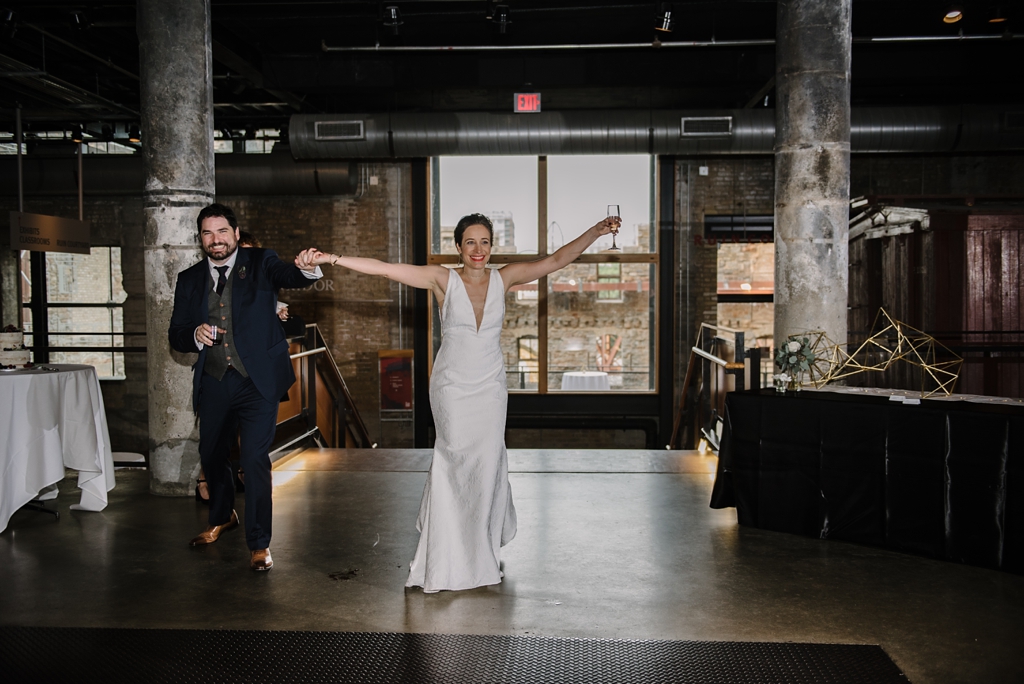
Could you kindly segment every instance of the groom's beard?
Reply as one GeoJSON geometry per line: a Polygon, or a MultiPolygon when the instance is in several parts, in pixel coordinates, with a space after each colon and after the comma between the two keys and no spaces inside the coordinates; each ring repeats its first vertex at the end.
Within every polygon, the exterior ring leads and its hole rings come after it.
{"type": "Polygon", "coordinates": [[[228,259],[238,249],[238,244],[236,243],[232,246],[220,256],[214,256],[216,255],[212,252],[219,247],[228,247],[227,243],[219,243],[215,244],[212,244],[209,249],[203,247],[204,252],[208,257],[217,261],[222,261],[228,259]]]}

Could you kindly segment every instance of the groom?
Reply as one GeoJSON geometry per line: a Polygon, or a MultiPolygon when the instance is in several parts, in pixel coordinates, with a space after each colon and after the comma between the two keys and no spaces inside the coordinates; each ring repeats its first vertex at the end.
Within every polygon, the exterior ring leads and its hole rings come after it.
{"type": "Polygon", "coordinates": [[[245,531],[252,569],[263,572],[274,566],[270,551],[272,512],[272,489],[269,449],[274,436],[279,399],[295,381],[287,343],[276,313],[277,289],[308,287],[323,274],[311,261],[317,250],[305,250],[296,257],[294,266],[283,263],[273,251],[259,248],[238,248],[239,232],[235,214],[226,206],[211,203],[198,214],[197,225],[205,259],[178,274],[169,333],[170,346],[181,353],[199,353],[193,368],[193,410],[198,414],[200,427],[199,452],[210,495],[209,526],[189,543],[193,546],[212,544],[224,532],[239,525],[234,509],[234,486],[226,449],[218,448],[221,431],[237,417],[240,430],[240,466],[245,472],[245,531]]]}

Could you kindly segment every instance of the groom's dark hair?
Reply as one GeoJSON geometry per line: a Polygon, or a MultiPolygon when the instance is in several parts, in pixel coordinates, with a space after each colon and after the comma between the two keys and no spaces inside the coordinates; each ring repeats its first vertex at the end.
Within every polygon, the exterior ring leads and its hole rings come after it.
{"type": "Polygon", "coordinates": [[[213,217],[221,217],[228,221],[229,225],[236,230],[238,226],[236,217],[233,211],[229,208],[223,205],[217,203],[213,203],[202,209],[197,218],[197,227],[200,234],[202,230],[202,223],[205,219],[213,217]]]}
{"type": "Polygon", "coordinates": [[[454,232],[454,242],[461,247],[463,236],[466,229],[473,225],[483,225],[488,231],[493,242],[493,225],[490,219],[482,214],[478,213],[474,213],[461,218],[458,222],[454,232]]]}

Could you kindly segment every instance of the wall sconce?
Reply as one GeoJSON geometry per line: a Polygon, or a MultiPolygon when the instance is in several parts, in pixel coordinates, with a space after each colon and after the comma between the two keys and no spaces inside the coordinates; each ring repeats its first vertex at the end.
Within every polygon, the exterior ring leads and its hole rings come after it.
{"type": "Polygon", "coordinates": [[[71,128],[71,138],[72,142],[81,144],[84,140],[83,130],[80,125],[73,125],[71,128]]]}

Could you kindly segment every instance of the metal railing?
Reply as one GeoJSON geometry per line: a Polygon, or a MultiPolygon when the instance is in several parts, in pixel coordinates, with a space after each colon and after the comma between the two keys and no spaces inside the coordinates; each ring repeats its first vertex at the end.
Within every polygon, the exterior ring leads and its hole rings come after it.
{"type": "Polygon", "coordinates": [[[301,447],[314,444],[322,448],[372,448],[377,445],[372,442],[350,391],[317,325],[307,324],[305,337],[291,339],[293,343],[298,342],[303,350],[290,355],[296,370],[297,381],[279,411],[275,440],[270,453],[272,462],[301,447]]]}

